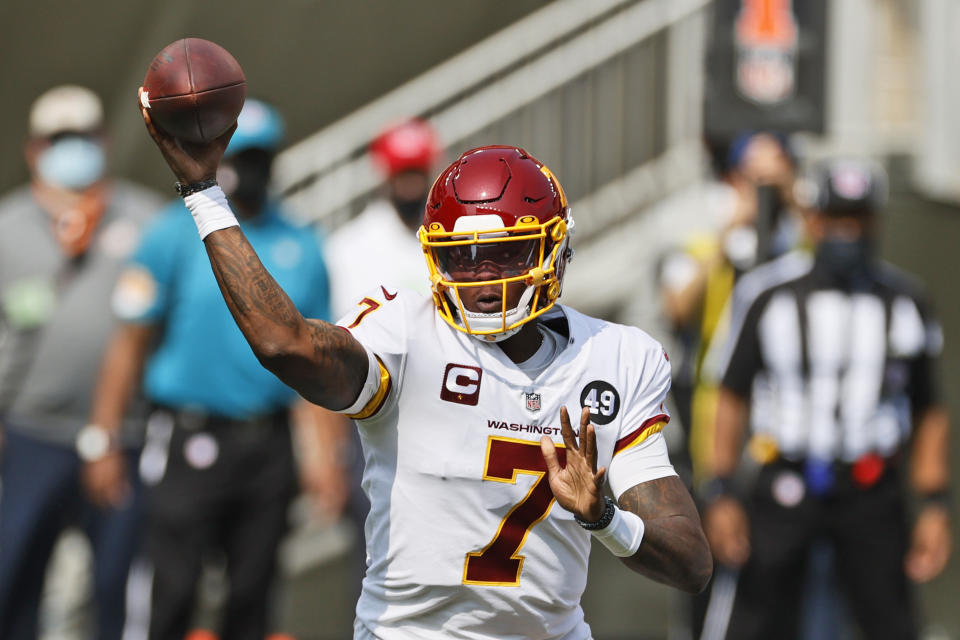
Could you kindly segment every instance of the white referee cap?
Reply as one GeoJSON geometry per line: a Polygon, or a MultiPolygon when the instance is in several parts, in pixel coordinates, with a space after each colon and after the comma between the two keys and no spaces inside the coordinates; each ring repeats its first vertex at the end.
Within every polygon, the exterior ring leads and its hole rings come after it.
{"type": "Polygon", "coordinates": [[[103,108],[99,97],[89,89],[74,85],[62,85],[48,90],[36,99],[31,108],[29,118],[29,133],[34,138],[46,138],[62,132],[72,132],[87,133],[99,129],[103,123],[103,108]]]}

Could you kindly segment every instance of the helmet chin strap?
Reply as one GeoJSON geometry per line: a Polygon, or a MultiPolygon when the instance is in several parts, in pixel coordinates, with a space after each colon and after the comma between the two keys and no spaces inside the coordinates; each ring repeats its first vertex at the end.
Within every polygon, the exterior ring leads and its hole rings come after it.
{"type": "MultiPolygon", "coordinates": [[[[506,312],[505,317],[503,313],[488,313],[465,311],[471,330],[477,330],[486,331],[506,325],[511,325],[523,318],[528,317],[530,313],[530,303],[536,286],[527,286],[516,307],[506,312]]],[[[473,337],[486,343],[498,343],[514,335],[520,331],[523,326],[522,324],[506,331],[482,334],[468,333],[473,337]]],[[[456,294],[448,291],[448,296],[452,298],[456,294]]],[[[456,300],[451,301],[456,307],[456,300]]]]}

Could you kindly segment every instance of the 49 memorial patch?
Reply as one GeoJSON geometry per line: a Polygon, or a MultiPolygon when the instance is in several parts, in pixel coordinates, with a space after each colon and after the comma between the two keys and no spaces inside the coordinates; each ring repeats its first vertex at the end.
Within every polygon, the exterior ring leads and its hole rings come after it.
{"type": "Polygon", "coordinates": [[[621,403],[619,393],[610,383],[602,380],[597,380],[586,384],[580,395],[580,407],[589,408],[591,420],[594,424],[604,425],[613,421],[619,413],[621,403]]]}

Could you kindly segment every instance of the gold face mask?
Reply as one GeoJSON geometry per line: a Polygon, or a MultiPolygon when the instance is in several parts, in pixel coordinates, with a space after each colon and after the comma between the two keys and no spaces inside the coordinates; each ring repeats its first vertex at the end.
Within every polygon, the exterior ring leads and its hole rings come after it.
{"type": "MultiPolygon", "coordinates": [[[[513,226],[447,231],[438,223],[432,223],[427,227],[421,226],[418,235],[427,263],[437,311],[448,324],[459,331],[491,341],[498,341],[516,332],[521,326],[548,311],[560,295],[562,274],[557,270],[567,257],[568,223],[559,216],[542,223],[534,216],[523,216],[513,226]],[[498,311],[480,311],[469,308],[465,298],[469,299],[478,288],[499,288],[500,307],[498,311]],[[511,304],[511,297],[516,298],[516,303],[511,304]]],[[[480,218],[499,218],[495,216],[478,216],[474,221],[481,222],[480,218]]]]}

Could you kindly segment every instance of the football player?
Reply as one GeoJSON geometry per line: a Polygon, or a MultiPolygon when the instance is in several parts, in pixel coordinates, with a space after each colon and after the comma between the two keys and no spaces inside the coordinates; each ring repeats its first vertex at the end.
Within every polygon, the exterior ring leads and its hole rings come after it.
{"type": "Polygon", "coordinates": [[[231,132],[204,146],[182,145],[153,126],[142,108],[148,130],[181,184],[191,210],[228,306],[261,363],[312,402],[353,417],[360,431],[366,464],[363,483],[372,505],[366,525],[368,569],[357,611],[355,639],[530,638],[583,640],[592,637],[580,607],[592,535],[638,573],[692,593],[702,590],[711,575],[712,561],[692,498],[671,467],[660,431],[670,419],[662,405],[670,383],[670,366],[661,346],[642,331],[591,318],[556,303],[570,255],[569,238],[573,223],[563,191],[550,170],[520,148],[484,147],[466,152],[439,176],[430,192],[420,236],[432,286],[432,299],[381,286],[358,301],[356,311],[336,325],[302,317],[264,267],[240,230],[220,188],[211,183],[231,132]],[[604,497],[608,487],[617,500],[604,497]]]}

